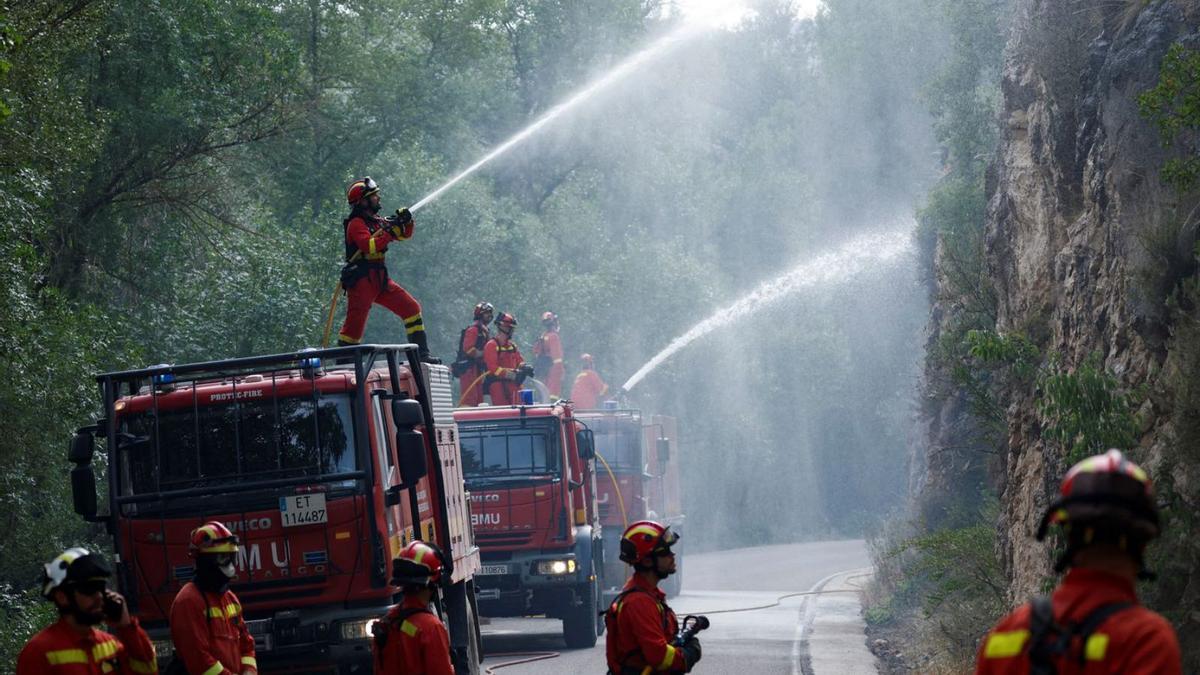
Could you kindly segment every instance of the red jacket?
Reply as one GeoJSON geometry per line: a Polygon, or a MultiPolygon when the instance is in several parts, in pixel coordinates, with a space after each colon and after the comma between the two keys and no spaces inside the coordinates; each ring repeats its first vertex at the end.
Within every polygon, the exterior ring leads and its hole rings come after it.
{"type": "Polygon", "coordinates": [[[653,672],[685,672],[687,665],[683,651],[669,644],[678,630],[678,622],[675,614],[665,603],[665,594],[655,586],[636,574],[628,580],[623,589],[633,591],[623,595],[609,610],[617,615],[606,639],[606,657],[610,672],[620,674],[623,667],[640,672],[649,665],[653,672]]]}
{"type": "Polygon", "coordinates": [[[413,596],[405,596],[402,603],[390,609],[387,616],[388,625],[386,642],[381,650],[377,642],[373,642],[376,675],[454,675],[447,630],[435,614],[425,611],[411,613],[401,621],[398,616],[402,610],[417,609],[426,609],[426,605],[413,596]]]}
{"type": "MultiPolygon", "coordinates": [[[[1083,568],[1070,570],[1052,596],[1053,616],[1058,625],[1080,622],[1100,606],[1118,602],[1134,603],[1134,606],[1113,614],[1100,624],[1085,645],[1074,644],[1070,653],[1055,662],[1060,675],[1180,675],[1182,671],[1180,649],[1174,631],[1165,619],[1151,610],[1138,606],[1134,585],[1127,580],[1105,572],[1083,568]],[[1084,667],[1080,669],[1078,663],[1080,649],[1084,655],[1084,667]]],[[[1028,651],[1031,608],[1028,602],[1003,619],[985,637],[978,650],[976,675],[1026,675],[1030,670],[1028,651]]]]}
{"type": "Polygon", "coordinates": [[[393,236],[386,220],[377,216],[360,213],[346,220],[345,231],[347,262],[353,255],[355,250],[362,253],[363,257],[370,261],[379,261],[383,260],[388,244],[397,240],[405,240],[411,237],[415,226],[411,222],[404,227],[399,238],[393,236]]]}
{"type": "Polygon", "coordinates": [[[483,349],[491,338],[489,330],[486,325],[479,321],[476,321],[465,330],[460,348],[468,358],[479,360],[483,359],[483,349]],[[477,349],[476,344],[482,343],[483,347],[477,349]]]}
{"type": "Polygon", "coordinates": [[[523,358],[515,343],[510,339],[506,345],[501,346],[495,337],[486,343],[483,356],[488,374],[502,379],[511,371],[516,369],[524,363],[523,358]]]}
{"type": "Polygon", "coordinates": [[[181,658],[188,673],[192,675],[222,675],[229,673],[236,675],[246,671],[257,672],[254,641],[243,618],[241,605],[234,592],[227,590],[222,594],[204,593],[190,581],[177,594],[170,611],[170,630],[177,658],[181,658]]]}
{"type": "Polygon", "coordinates": [[[575,408],[580,410],[593,409],[597,408],[600,399],[609,389],[595,370],[585,369],[577,375],[570,394],[570,398],[575,404],[575,408]]]}
{"type": "Polygon", "coordinates": [[[92,627],[87,634],[81,634],[64,619],[60,619],[32,637],[19,654],[16,665],[16,675],[108,675],[115,673],[122,675],[154,675],[157,671],[154,649],[149,638],[134,618],[131,625],[117,629],[117,636],[92,627]]]}

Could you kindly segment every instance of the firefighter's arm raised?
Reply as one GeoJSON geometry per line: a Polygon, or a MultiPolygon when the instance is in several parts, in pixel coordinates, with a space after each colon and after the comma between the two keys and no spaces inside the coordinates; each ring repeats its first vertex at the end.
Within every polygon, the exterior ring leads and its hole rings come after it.
{"type": "Polygon", "coordinates": [[[688,668],[683,651],[669,644],[667,637],[664,633],[661,613],[657,604],[649,597],[640,593],[632,593],[627,599],[621,609],[619,617],[621,633],[635,636],[643,658],[648,666],[655,672],[683,672],[688,668]]]}
{"type": "Polygon", "coordinates": [[[182,658],[186,672],[200,675],[234,675],[224,667],[213,651],[211,641],[211,633],[208,626],[207,607],[198,590],[194,593],[180,593],[173,604],[170,613],[170,631],[177,658],[182,658]]]}
{"type": "Polygon", "coordinates": [[[347,237],[364,256],[385,252],[389,243],[395,239],[386,228],[380,228],[373,235],[361,217],[355,217],[347,224],[347,237]]]}

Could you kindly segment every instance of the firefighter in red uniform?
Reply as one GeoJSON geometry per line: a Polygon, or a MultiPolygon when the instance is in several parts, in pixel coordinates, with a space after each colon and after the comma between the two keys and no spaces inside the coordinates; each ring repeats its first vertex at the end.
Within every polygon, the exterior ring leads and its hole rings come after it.
{"type": "Polygon", "coordinates": [[[487,375],[485,379],[492,405],[513,405],[517,403],[517,392],[525,378],[533,375],[533,368],[525,363],[521,354],[512,338],[517,322],[514,316],[507,313],[501,313],[495,322],[496,334],[484,347],[484,358],[487,375]]]}
{"type": "Polygon", "coordinates": [[[493,321],[494,309],[492,303],[480,302],[474,306],[474,322],[464,330],[460,336],[458,355],[452,366],[455,375],[459,376],[460,388],[460,406],[474,407],[483,402],[484,387],[482,377],[486,371],[484,360],[484,348],[491,337],[488,325],[493,321]]]}
{"type": "Polygon", "coordinates": [[[415,225],[408,209],[400,209],[392,217],[384,218],[377,216],[381,206],[378,186],[369,176],[353,183],[348,190],[347,199],[352,209],[344,224],[344,236],[346,264],[343,268],[341,279],[347,294],[347,314],[339,335],[338,345],[359,344],[362,340],[370,308],[374,304],[380,304],[399,316],[404,323],[408,340],[418,345],[420,357],[425,362],[440,363],[429,351],[420,305],[414,297],[389,278],[384,258],[389,244],[395,241],[403,241],[412,237],[415,225]]]}
{"type": "Polygon", "coordinates": [[[221,523],[213,520],[190,532],[189,553],[195,560],[194,578],[180,589],[170,609],[170,631],[177,658],[181,659],[186,672],[193,675],[257,674],[254,640],[245,623],[240,602],[227,585],[235,577],[234,556],[238,550],[238,538],[221,523]]]}
{"type": "Polygon", "coordinates": [[[373,648],[376,675],[454,675],[447,630],[440,620],[429,608],[436,586],[440,579],[443,566],[442,554],[430,544],[417,540],[408,544],[393,562],[393,577],[390,583],[401,588],[404,597],[400,604],[392,607],[384,619],[376,623],[373,628],[374,641],[373,648]]]}
{"type": "Polygon", "coordinates": [[[595,370],[592,356],[586,353],[581,355],[583,370],[577,375],[572,388],[570,398],[574,402],[576,410],[597,409],[601,397],[607,393],[608,389],[607,385],[595,370]]]}
{"type": "Polygon", "coordinates": [[[559,333],[559,324],[558,317],[553,312],[547,311],[542,316],[543,332],[533,346],[534,362],[534,368],[537,373],[545,373],[545,382],[552,403],[562,397],[562,388],[565,371],[563,364],[563,350],[559,333]]]}
{"type": "Polygon", "coordinates": [[[1055,566],[1056,571],[1069,570],[1051,596],[1036,598],[1001,620],[984,638],[978,651],[976,673],[982,675],[1056,673],[1060,675],[1080,674],[1178,675],[1182,672],[1180,647],[1172,627],[1162,616],[1137,604],[1135,580],[1153,577],[1143,567],[1145,545],[1161,532],[1152,487],[1147,474],[1115,449],[1089,458],[1073,466],[1062,481],[1060,498],[1047,510],[1036,537],[1042,541],[1051,525],[1060,527],[1067,546],[1055,566]]]}
{"type": "Polygon", "coordinates": [[[701,657],[700,643],[694,636],[681,646],[672,645],[672,641],[679,629],[675,613],[665,602],[665,595],[658,587],[659,582],[676,572],[676,561],[671,546],[678,541],[678,536],[660,523],[646,519],[630,524],[620,539],[620,559],[633,567],[635,571],[605,613],[606,631],[606,657],[610,675],[642,675],[649,672],[689,672],[701,657]]]}
{"type": "Polygon", "coordinates": [[[17,675],[155,675],[157,668],[153,644],[136,619],[130,616],[123,597],[106,588],[111,572],[101,557],[82,548],[71,548],[44,565],[42,595],[55,604],[59,614],[58,620],[32,637],[19,654],[15,670],[17,675]],[[116,636],[95,628],[104,620],[115,632],[116,636]]]}

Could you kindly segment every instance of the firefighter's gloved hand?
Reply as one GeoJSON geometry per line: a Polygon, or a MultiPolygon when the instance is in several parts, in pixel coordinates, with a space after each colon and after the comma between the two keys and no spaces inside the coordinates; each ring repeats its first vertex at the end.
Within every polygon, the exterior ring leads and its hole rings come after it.
{"type": "Polygon", "coordinates": [[[411,213],[408,208],[400,208],[402,209],[397,209],[393,218],[396,225],[405,226],[413,224],[413,218],[411,213]]]}
{"type": "Polygon", "coordinates": [[[398,209],[394,215],[387,218],[388,228],[389,232],[395,239],[400,240],[411,238],[416,227],[411,214],[407,208],[403,209],[398,209]]]}
{"type": "Polygon", "coordinates": [[[686,672],[690,672],[696,663],[700,662],[702,655],[702,651],[701,646],[697,638],[692,637],[681,647],[687,666],[686,672]]]}

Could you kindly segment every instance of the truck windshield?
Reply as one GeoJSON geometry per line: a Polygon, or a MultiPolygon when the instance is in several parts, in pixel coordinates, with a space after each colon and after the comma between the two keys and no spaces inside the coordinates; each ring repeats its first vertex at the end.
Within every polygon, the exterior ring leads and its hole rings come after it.
{"type": "Polygon", "coordinates": [[[140,494],[284,478],[315,477],[353,471],[357,469],[352,410],[349,394],[325,394],[315,400],[311,397],[266,399],[222,405],[158,411],[156,420],[154,410],[122,416],[120,422],[118,444],[125,494],[140,494]]]}
{"type": "Polygon", "coordinates": [[[460,440],[464,472],[468,478],[540,475],[557,473],[560,463],[560,452],[557,440],[558,420],[553,418],[544,420],[517,420],[497,422],[459,424],[460,440]]]}
{"type": "Polygon", "coordinates": [[[606,460],[614,471],[640,472],[644,469],[641,449],[642,435],[642,428],[638,425],[593,424],[596,452],[606,460]]]}

